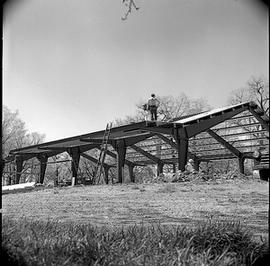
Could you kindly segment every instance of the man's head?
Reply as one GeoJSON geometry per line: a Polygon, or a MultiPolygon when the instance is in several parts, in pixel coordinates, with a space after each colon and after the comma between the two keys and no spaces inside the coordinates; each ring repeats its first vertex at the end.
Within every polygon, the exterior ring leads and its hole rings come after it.
{"type": "Polygon", "coordinates": [[[151,97],[155,97],[155,94],[153,93],[152,92],[151,97]]]}
{"type": "Polygon", "coordinates": [[[193,159],[189,159],[188,162],[192,164],[193,162],[194,164],[194,160],[193,159]]]}

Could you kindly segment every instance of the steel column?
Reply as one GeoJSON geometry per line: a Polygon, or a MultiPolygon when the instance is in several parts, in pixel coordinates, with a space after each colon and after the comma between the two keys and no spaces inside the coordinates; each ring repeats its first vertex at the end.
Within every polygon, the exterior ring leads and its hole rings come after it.
{"type": "Polygon", "coordinates": [[[5,159],[4,161],[1,157],[1,176],[2,178],[5,166],[5,159]]]}
{"type": "Polygon", "coordinates": [[[238,158],[239,170],[241,174],[244,174],[244,165],[245,157],[242,156],[238,158]]]}
{"type": "Polygon", "coordinates": [[[45,154],[44,156],[37,157],[40,163],[40,168],[39,183],[43,184],[44,182],[44,180],[46,169],[48,158],[45,154]]]}
{"type": "Polygon", "coordinates": [[[133,165],[129,165],[128,167],[129,171],[129,175],[130,179],[131,182],[135,183],[134,168],[134,166],[133,165]]]}
{"type": "Polygon", "coordinates": [[[107,185],[109,182],[109,171],[110,167],[106,165],[107,166],[103,165],[104,173],[104,180],[107,185]]]}
{"type": "Polygon", "coordinates": [[[22,170],[23,168],[23,159],[19,156],[15,156],[16,169],[15,180],[15,184],[19,184],[22,170]]]}
{"type": "Polygon", "coordinates": [[[185,169],[185,165],[187,164],[188,146],[188,142],[187,133],[185,128],[181,128],[179,129],[175,129],[174,137],[177,145],[178,157],[178,169],[182,171],[186,170],[185,169]]]}
{"type": "Polygon", "coordinates": [[[174,162],[172,166],[173,166],[173,173],[176,173],[176,164],[174,162]]]}
{"type": "Polygon", "coordinates": [[[112,144],[117,153],[117,172],[118,182],[121,183],[123,182],[123,172],[125,161],[126,152],[126,148],[125,141],[121,139],[121,140],[114,141],[113,144],[112,144]]]}
{"type": "Polygon", "coordinates": [[[157,166],[157,176],[158,176],[163,173],[163,169],[164,165],[163,163],[158,163],[157,166]]]}
{"type": "Polygon", "coordinates": [[[194,158],[194,168],[196,171],[200,171],[199,170],[200,161],[196,158],[194,158]]]}
{"type": "Polygon", "coordinates": [[[79,184],[78,183],[77,177],[78,173],[80,157],[80,151],[78,147],[76,148],[70,149],[68,152],[70,155],[72,159],[71,165],[72,173],[72,178],[75,178],[74,186],[75,185],[79,184]]]}

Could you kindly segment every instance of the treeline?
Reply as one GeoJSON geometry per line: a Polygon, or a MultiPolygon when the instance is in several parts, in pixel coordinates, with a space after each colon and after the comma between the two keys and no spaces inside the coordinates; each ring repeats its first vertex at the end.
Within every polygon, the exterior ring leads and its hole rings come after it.
{"type": "Polygon", "coordinates": [[[19,112],[17,110],[14,112],[10,110],[7,106],[3,106],[3,110],[2,133],[2,155],[4,159],[8,155],[10,150],[20,148],[31,145],[42,143],[45,139],[45,135],[37,132],[29,132],[26,127],[25,122],[23,122],[19,116],[19,112]]]}

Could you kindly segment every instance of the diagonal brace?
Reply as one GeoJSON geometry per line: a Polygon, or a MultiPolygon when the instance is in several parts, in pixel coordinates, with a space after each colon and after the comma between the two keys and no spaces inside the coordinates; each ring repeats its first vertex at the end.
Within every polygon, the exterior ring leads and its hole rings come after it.
{"type": "Polygon", "coordinates": [[[258,113],[257,114],[251,106],[249,109],[249,110],[252,115],[256,118],[265,130],[269,132],[269,122],[265,121],[258,113]]]}
{"type": "Polygon", "coordinates": [[[243,157],[242,156],[242,153],[237,149],[231,145],[231,144],[221,137],[214,132],[214,131],[210,129],[209,128],[206,132],[212,137],[216,140],[223,146],[229,150],[235,155],[239,158],[243,157]]]}
{"type": "Polygon", "coordinates": [[[151,154],[139,147],[135,145],[131,145],[131,148],[140,153],[154,162],[158,164],[164,164],[162,160],[155,156],[151,154]]]}

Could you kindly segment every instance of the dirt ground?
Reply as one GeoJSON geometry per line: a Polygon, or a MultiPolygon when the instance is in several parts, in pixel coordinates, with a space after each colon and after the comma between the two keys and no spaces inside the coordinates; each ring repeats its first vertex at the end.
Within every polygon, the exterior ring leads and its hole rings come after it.
{"type": "Polygon", "coordinates": [[[3,217],[8,216],[18,219],[24,217],[42,220],[74,221],[80,223],[91,223],[97,226],[120,226],[127,225],[156,223],[167,224],[176,224],[188,226],[195,226],[206,220],[239,221],[251,230],[258,237],[268,238],[269,182],[257,180],[225,180],[223,181],[173,183],[145,184],[126,184],[54,188],[21,193],[2,195],[2,211],[3,217]]]}

